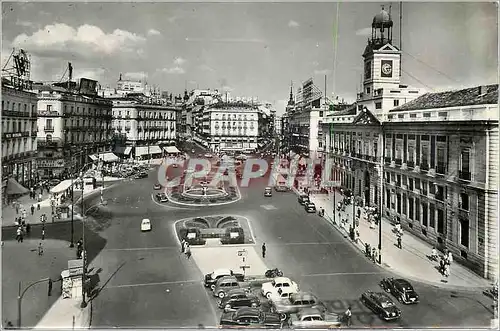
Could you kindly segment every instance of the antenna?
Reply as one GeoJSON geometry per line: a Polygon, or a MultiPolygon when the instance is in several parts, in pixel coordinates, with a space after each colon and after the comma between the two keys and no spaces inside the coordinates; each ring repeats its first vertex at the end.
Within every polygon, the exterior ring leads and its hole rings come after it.
{"type": "Polygon", "coordinates": [[[402,70],[402,21],[403,9],[403,5],[402,1],[400,1],[399,20],[399,46],[401,54],[400,55],[400,65],[399,76],[401,76],[402,70]]]}

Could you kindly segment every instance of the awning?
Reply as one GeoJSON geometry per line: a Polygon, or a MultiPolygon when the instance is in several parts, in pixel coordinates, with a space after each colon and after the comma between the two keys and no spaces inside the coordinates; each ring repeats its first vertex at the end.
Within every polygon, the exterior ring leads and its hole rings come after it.
{"type": "Polygon", "coordinates": [[[165,153],[172,154],[176,154],[181,153],[177,148],[176,146],[166,146],[168,147],[164,147],[164,150],[167,152],[165,153]]]}
{"type": "Polygon", "coordinates": [[[95,154],[89,156],[93,161],[100,160],[104,161],[105,162],[115,162],[119,160],[119,157],[114,154],[115,153],[109,152],[105,152],[107,153],[95,154]]]}
{"type": "Polygon", "coordinates": [[[50,193],[55,194],[57,194],[65,191],[69,188],[71,187],[73,181],[71,180],[65,180],[63,181],[51,189],[50,188],[50,193]]]}
{"type": "Polygon", "coordinates": [[[29,192],[29,190],[16,181],[14,178],[9,178],[7,182],[6,193],[8,195],[15,195],[24,194],[28,192],[29,192]]]}
{"type": "Polygon", "coordinates": [[[148,155],[148,147],[146,146],[139,146],[135,148],[135,155],[137,156],[148,155]]]}
{"type": "Polygon", "coordinates": [[[162,152],[161,148],[159,146],[155,145],[154,146],[150,146],[150,154],[161,154],[162,152]]]}
{"type": "Polygon", "coordinates": [[[123,154],[126,155],[130,155],[131,151],[132,151],[132,147],[126,147],[123,154]]]}

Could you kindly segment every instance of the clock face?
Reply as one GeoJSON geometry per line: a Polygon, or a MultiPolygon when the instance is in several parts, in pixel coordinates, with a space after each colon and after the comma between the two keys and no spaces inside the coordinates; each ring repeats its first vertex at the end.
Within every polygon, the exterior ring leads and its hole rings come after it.
{"type": "Polygon", "coordinates": [[[387,63],[382,66],[382,72],[387,75],[390,75],[392,71],[392,66],[388,63],[387,63]]]}

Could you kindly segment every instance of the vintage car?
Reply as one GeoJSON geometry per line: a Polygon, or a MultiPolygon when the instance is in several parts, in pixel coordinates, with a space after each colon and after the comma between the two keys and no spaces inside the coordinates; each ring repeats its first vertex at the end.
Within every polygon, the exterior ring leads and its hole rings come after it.
{"type": "Polygon", "coordinates": [[[141,230],[142,232],[147,231],[151,231],[151,223],[149,219],[143,219],[141,222],[141,230]]]}
{"type": "Polygon", "coordinates": [[[316,207],[314,203],[310,202],[309,202],[304,205],[306,212],[311,213],[315,213],[316,211],[316,207]]]}
{"type": "Polygon", "coordinates": [[[210,273],[205,275],[204,280],[204,285],[205,287],[209,287],[213,290],[218,279],[225,276],[234,276],[239,281],[243,281],[244,279],[244,275],[239,273],[234,273],[232,270],[228,269],[217,269],[210,273]]]}
{"type": "Polygon", "coordinates": [[[401,316],[401,311],[391,300],[386,293],[382,292],[377,292],[367,291],[363,293],[360,299],[362,303],[376,314],[382,319],[387,321],[399,319],[401,316]]]}
{"type": "Polygon", "coordinates": [[[280,287],[277,292],[275,292],[268,297],[268,302],[270,306],[271,306],[274,301],[277,301],[285,299],[290,297],[292,294],[297,293],[294,288],[288,287],[280,287]]]}
{"type": "Polygon", "coordinates": [[[296,292],[298,293],[291,294],[288,298],[284,298],[280,300],[276,300],[271,302],[271,311],[280,314],[280,316],[284,321],[291,314],[296,313],[305,308],[317,308],[321,310],[326,310],[324,304],[320,302],[318,298],[312,294],[307,292],[296,292]]]}
{"type": "Polygon", "coordinates": [[[295,328],[318,328],[323,329],[340,327],[342,323],[342,319],[338,314],[332,313],[327,312],[317,308],[304,308],[306,309],[301,309],[298,313],[290,315],[288,322],[288,326],[295,328]]]}
{"type": "Polygon", "coordinates": [[[269,299],[277,293],[279,289],[284,288],[288,288],[297,293],[299,289],[298,284],[286,277],[276,277],[270,282],[263,283],[261,287],[261,291],[262,295],[269,299]]]}
{"type": "Polygon", "coordinates": [[[310,202],[309,197],[308,195],[300,195],[298,198],[298,200],[299,204],[304,205],[305,205],[305,204],[310,202]]]}
{"type": "Polygon", "coordinates": [[[258,308],[242,308],[238,310],[233,312],[227,312],[222,314],[220,321],[221,326],[236,326],[258,328],[269,328],[278,329],[282,327],[282,323],[279,315],[274,313],[264,312],[258,308]]]}
{"type": "Polygon", "coordinates": [[[288,191],[288,187],[284,184],[286,183],[280,183],[274,187],[275,191],[278,192],[286,192],[288,191]]]}
{"type": "Polygon", "coordinates": [[[162,203],[167,202],[169,201],[167,195],[164,193],[157,193],[156,196],[157,200],[162,203]]]}
{"type": "Polygon", "coordinates": [[[221,299],[225,297],[230,290],[242,288],[237,278],[233,276],[224,276],[220,278],[217,281],[213,290],[213,295],[220,298],[221,299]]]}
{"type": "Polygon", "coordinates": [[[157,184],[154,184],[153,189],[155,190],[159,190],[163,187],[158,183],[155,183],[157,184]]]}
{"type": "Polygon", "coordinates": [[[264,196],[267,197],[272,197],[272,188],[270,187],[266,187],[264,191],[264,196]]]}
{"type": "Polygon", "coordinates": [[[398,299],[398,301],[404,304],[415,304],[419,302],[419,297],[412,286],[407,280],[401,279],[385,278],[380,282],[380,286],[387,292],[391,294],[398,299]]]}
{"type": "Polygon", "coordinates": [[[218,303],[218,307],[226,311],[239,309],[243,307],[256,307],[260,306],[260,301],[257,296],[254,295],[246,289],[234,289],[227,292],[226,296],[222,299],[220,299],[218,303]]]}

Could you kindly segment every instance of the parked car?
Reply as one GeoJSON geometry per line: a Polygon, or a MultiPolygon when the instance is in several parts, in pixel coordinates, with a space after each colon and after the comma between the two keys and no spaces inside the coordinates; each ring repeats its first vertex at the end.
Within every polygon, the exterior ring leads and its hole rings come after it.
{"type": "Polygon", "coordinates": [[[245,307],[256,307],[260,306],[260,301],[257,296],[253,295],[252,293],[247,290],[243,289],[233,289],[228,292],[224,298],[219,300],[218,305],[219,308],[224,309],[224,311],[236,310],[245,307]]]}
{"type": "Polygon", "coordinates": [[[169,201],[167,195],[164,193],[157,193],[156,196],[157,200],[162,203],[168,202],[169,201]]]}
{"type": "Polygon", "coordinates": [[[289,314],[297,313],[300,309],[316,307],[322,310],[326,310],[324,304],[320,302],[318,298],[312,294],[308,292],[300,292],[291,294],[289,298],[284,298],[280,300],[273,301],[271,307],[271,311],[279,314],[283,321],[289,316],[289,314]]]}
{"type": "Polygon", "coordinates": [[[264,191],[264,196],[267,197],[272,197],[272,188],[270,187],[266,187],[264,191]]]}
{"type": "Polygon", "coordinates": [[[159,190],[163,187],[158,183],[155,183],[157,184],[154,184],[153,189],[155,190],[159,190]]]}
{"type": "Polygon", "coordinates": [[[392,294],[393,296],[397,298],[399,302],[406,304],[415,304],[419,302],[419,296],[415,291],[413,287],[408,281],[404,279],[384,278],[380,283],[381,287],[387,292],[392,294]]]}
{"type": "Polygon", "coordinates": [[[274,187],[274,188],[276,192],[286,192],[288,191],[288,187],[286,185],[282,184],[279,184],[274,187]]]}
{"type": "Polygon", "coordinates": [[[305,207],[306,212],[311,213],[315,213],[316,211],[316,207],[314,203],[310,202],[309,202],[304,205],[305,207]]]}
{"type": "Polygon", "coordinates": [[[220,320],[220,324],[223,326],[234,326],[260,328],[270,328],[277,329],[282,327],[282,323],[278,314],[271,313],[265,312],[258,308],[242,308],[238,310],[233,312],[223,313],[220,320]]]}
{"type": "Polygon", "coordinates": [[[263,283],[261,287],[261,292],[265,297],[269,299],[269,298],[277,293],[279,289],[284,288],[290,289],[295,292],[298,292],[299,288],[297,283],[292,281],[287,277],[276,277],[270,282],[263,283]]]}
{"type": "Polygon", "coordinates": [[[217,269],[210,273],[205,275],[204,280],[204,286],[206,287],[210,287],[212,290],[215,289],[215,285],[217,281],[218,280],[222,277],[227,276],[234,276],[239,281],[243,281],[244,279],[244,275],[239,273],[234,273],[232,270],[228,269],[217,269]]]}
{"type": "Polygon", "coordinates": [[[387,294],[382,292],[377,292],[367,291],[363,293],[360,300],[365,306],[371,310],[376,314],[382,319],[387,321],[392,320],[399,319],[401,316],[401,311],[392,301],[387,294]]]}
{"type": "Polygon", "coordinates": [[[147,231],[151,231],[151,223],[149,219],[143,219],[141,222],[141,230],[142,232],[147,231]]]}
{"type": "Polygon", "coordinates": [[[241,288],[240,284],[237,278],[233,276],[224,276],[220,278],[219,278],[216,283],[213,291],[213,295],[218,297],[221,299],[225,297],[230,290],[237,289],[241,288]]]}
{"type": "Polygon", "coordinates": [[[308,195],[299,195],[298,200],[299,204],[304,205],[305,205],[305,204],[310,202],[309,197],[308,195]]]}
{"type": "Polygon", "coordinates": [[[341,326],[342,323],[341,318],[338,314],[332,313],[327,312],[317,308],[304,308],[306,309],[301,309],[298,313],[290,315],[288,322],[288,326],[295,328],[321,328],[319,329],[335,328],[341,326]]]}
{"type": "Polygon", "coordinates": [[[277,301],[282,300],[288,298],[293,294],[298,292],[293,288],[291,287],[281,287],[275,292],[271,293],[270,297],[268,297],[268,302],[270,306],[271,306],[274,301],[277,301]]]}

